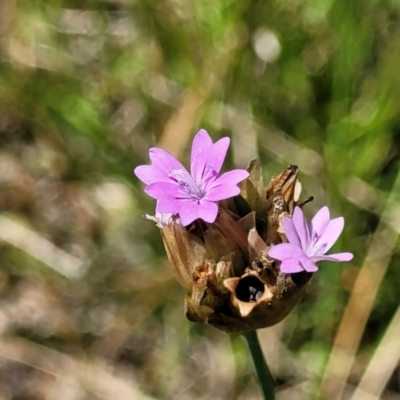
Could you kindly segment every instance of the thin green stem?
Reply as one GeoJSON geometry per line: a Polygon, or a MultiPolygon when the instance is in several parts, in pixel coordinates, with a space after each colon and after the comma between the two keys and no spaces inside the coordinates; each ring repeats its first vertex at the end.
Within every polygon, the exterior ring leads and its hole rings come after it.
{"type": "Polygon", "coordinates": [[[246,340],[250,351],[253,362],[255,373],[262,396],[264,400],[275,400],[274,380],[265,360],[259,341],[256,330],[244,334],[246,340]]]}

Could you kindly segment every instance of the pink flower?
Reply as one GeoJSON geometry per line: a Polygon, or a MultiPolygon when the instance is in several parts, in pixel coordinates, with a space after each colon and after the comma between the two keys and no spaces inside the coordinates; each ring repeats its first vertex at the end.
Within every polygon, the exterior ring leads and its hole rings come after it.
{"type": "Polygon", "coordinates": [[[152,164],[137,167],[134,171],[137,177],[147,185],[145,192],[157,200],[156,213],[172,213],[178,215],[183,226],[187,226],[198,218],[213,224],[218,214],[218,201],[238,195],[240,191],[237,184],[249,176],[248,172],[240,169],[227,172],[218,176],[227,153],[230,141],[228,137],[222,138],[214,144],[206,131],[202,129],[196,135],[192,145],[190,174],[178,160],[165,150],[158,148],[151,148],[149,154],[152,164]]]}
{"type": "Polygon", "coordinates": [[[353,258],[353,254],[348,252],[327,255],[323,255],[334,245],[340,235],[344,227],[344,218],[340,217],[330,220],[330,213],[328,207],[325,206],[318,211],[312,220],[310,227],[305,218],[303,211],[298,207],[295,208],[292,218],[288,217],[284,217],[283,223],[287,239],[289,243],[284,243],[273,246],[268,253],[270,257],[281,261],[280,270],[285,273],[295,273],[303,271],[314,272],[318,270],[316,263],[323,260],[327,260],[337,262],[348,261],[353,258]]]}

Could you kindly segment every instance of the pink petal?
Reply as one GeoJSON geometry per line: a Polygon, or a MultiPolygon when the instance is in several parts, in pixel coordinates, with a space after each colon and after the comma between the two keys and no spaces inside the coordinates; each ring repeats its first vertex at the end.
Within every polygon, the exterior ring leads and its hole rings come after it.
{"type": "Polygon", "coordinates": [[[330,220],[330,214],[328,206],[324,206],[316,213],[311,222],[311,233],[316,232],[320,237],[326,228],[330,220]]]}
{"type": "Polygon", "coordinates": [[[195,182],[199,184],[203,181],[203,174],[205,173],[206,163],[212,149],[213,144],[211,139],[206,130],[202,129],[198,131],[193,140],[191,152],[191,174],[195,182]]]}
{"type": "Polygon", "coordinates": [[[300,260],[301,265],[302,265],[307,272],[311,272],[312,273],[318,271],[318,268],[310,258],[306,257],[306,258],[300,260]]]}
{"type": "Polygon", "coordinates": [[[134,169],[134,173],[141,181],[147,185],[148,185],[155,182],[165,181],[170,179],[166,173],[165,171],[162,171],[158,169],[151,165],[141,165],[143,166],[139,166],[134,169]]]}
{"type": "Polygon", "coordinates": [[[273,246],[269,251],[268,254],[269,257],[279,260],[284,260],[289,259],[291,258],[301,260],[299,259],[307,258],[307,257],[302,249],[290,243],[284,243],[273,246]]]}
{"type": "Polygon", "coordinates": [[[284,217],[283,222],[285,233],[289,243],[300,248],[302,247],[299,237],[295,228],[294,225],[292,218],[288,217],[284,217]]]}
{"type": "Polygon", "coordinates": [[[216,142],[212,147],[211,151],[207,158],[207,164],[211,165],[218,175],[221,169],[227,153],[230,142],[230,138],[228,137],[224,137],[216,142]]]}
{"type": "Polygon", "coordinates": [[[160,148],[151,148],[149,151],[149,156],[152,162],[153,167],[165,172],[167,174],[175,170],[187,170],[173,155],[166,151],[160,148]]]}
{"type": "Polygon", "coordinates": [[[215,187],[210,190],[209,191],[204,198],[209,201],[213,201],[214,202],[219,201],[225,199],[231,198],[240,194],[240,189],[236,186],[234,185],[230,186],[224,185],[226,186],[219,186],[215,187]]]}
{"type": "Polygon", "coordinates": [[[295,207],[292,219],[294,226],[296,230],[303,249],[307,249],[308,246],[310,241],[310,234],[308,225],[303,212],[300,207],[295,207]]]}
{"type": "Polygon", "coordinates": [[[296,273],[304,271],[304,269],[297,259],[287,259],[282,262],[280,266],[280,271],[283,273],[289,274],[292,273],[296,273]]]}
{"type": "Polygon", "coordinates": [[[249,175],[248,171],[243,170],[235,170],[224,173],[220,176],[214,180],[210,186],[205,189],[207,192],[205,199],[212,201],[217,201],[233,197],[239,194],[240,190],[237,185],[241,181],[245,180],[249,175]]]}
{"type": "Polygon", "coordinates": [[[344,227],[344,217],[339,217],[330,221],[323,232],[321,236],[313,247],[316,247],[321,244],[324,244],[324,249],[323,253],[326,253],[335,243],[342,232],[344,227]]]}
{"type": "Polygon", "coordinates": [[[179,215],[183,226],[187,226],[192,222],[197,219],[201,219],[209,223],[213,223],[217,216],[218,212],[218,208],[217,204],[210,202],[205,201],[187,201],[183,202],[179,211],[179,215]]]}
{"type": "Polygon", "coordinates": [[[342,252],[344,253],[329,254],[331,255],[323,256],[313,256],[309,258],[315,262],[322,261],[327,261],[340,262],[349,261],[353,258],[353,254],[348,252],[342,252]]]}
{"type": "Polygon", "coordinates": [[[170,182],[165,182],[153,183],[147,186],[144,191],[150,196],[158,200],[168,198],[183,199],[187,199],[191,196],[186,192],[184,187],[181,186],[177,183],[172,181],[170,182]]]}
{"type": "Polygon", "coordinates": [[[156,208],[156,213],[166,214],[169,213],[178,214],[182,204],[185,200],[179,199],[170,198],[166,198],[161,200],[157,201],[156,208]]]}
{"type": "Polygon", "coordinates": [[[167,181],[170,177],[171,172],[176,171],[184,171],[188,174],[186,170],[180,162],[172,155],[168,152],[162,149],[158,148],[151,148],[149,151],[149,155],[152,162],[152,165],[144,165],[136,167],[134,170],[135,175],[143,182],[148,185],[152,183],[163,181],[167,181]]]}

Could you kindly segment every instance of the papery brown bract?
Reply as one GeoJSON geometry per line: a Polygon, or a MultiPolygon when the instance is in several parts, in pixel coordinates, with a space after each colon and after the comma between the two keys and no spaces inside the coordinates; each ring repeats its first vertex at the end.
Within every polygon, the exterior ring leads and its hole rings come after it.
{"type": "Polygon", "coordinates": [[[169,260],[181,285],[185,288],[185,310],[187,318],[192,321],[207,323],[229,333],[243,333],[248,331],[273,325],[284,319],[300,300],[311,277],[312,273],[287,274],[281,273],[276,262],[266,256],[270,246],[287,241],[282,224],[284,215],[291,215],[300,198],[301,186],[297,178],[298,170],[296,166],[290,166],[265,187],[261,167],[257,161],[252,161],[248,169],[250,177],[241,183],[241,196],[221,202],[217,220],[212,224],[197,221],[185,228],[174,218],[169,225],[162,227],[161,232],[169,260]]]}

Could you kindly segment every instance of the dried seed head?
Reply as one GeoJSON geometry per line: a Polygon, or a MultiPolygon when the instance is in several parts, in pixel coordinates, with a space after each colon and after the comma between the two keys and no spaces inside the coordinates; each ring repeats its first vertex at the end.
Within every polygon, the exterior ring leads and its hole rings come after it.
{"type": "Polygon", "coordinates": [[[300,300],[311,277],[312,273],[302,272],[294,275],[282,273],[274,260],[268,258],[267,254],[272,245],[287,242],[282,222],[284,216],[291,215],[300,198],[301,186],[297,178],[298,170],[297,166],[290,166],[265,187],[261,167],[257,161],[252,161],[248,169],[249,177],[241,183],[241,196],[219,202],[219,215],[212,225],[198,219],[185,228],[175,217],[157,219],[169,260],[181,285],[185,288],[185,312],[190,321],[205,322],[229,333],[240,333],[276,324],[284,318],[300,300]]]}

